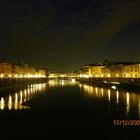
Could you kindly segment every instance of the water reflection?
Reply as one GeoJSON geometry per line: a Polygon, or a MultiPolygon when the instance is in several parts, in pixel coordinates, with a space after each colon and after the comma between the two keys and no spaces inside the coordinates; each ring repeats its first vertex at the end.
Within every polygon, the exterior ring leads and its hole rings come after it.
{"type": "Polygon", "coordinates": [[[11,110],[12,108],[12,103],[13,105],[12,101],[12,97],[13,96],[9,95],[8,104],[8,109],[11,110]]]}
{"type": "Polygon", "coordinates": [[[75,85],[77,82],[76,83],[75,79],[63,80],[64,79],[60,80],[49,80],[48,84],[50,88],[51,87],[62,86],[72,85],[75,85]]]}
{"type": "Polygon", "coordinates": [[[129,97],[129,93],[127,91],[126,96],[126,113],[129,114],[130,104],[129,97]]]}
{"type": "Polygon", "coordinates": [[[111,94],[110,96],[111,92],[109,88],[108,90],[108,101],[110,101],[110,98],[111,94]]]}
{"type": "Polygon", "coordinates": [[[30,85],[26,88],[15,93],[11,93],[6,97],[1,97],[0,100],[0,109],[2,110],[6,109],[10,110],[29,109],[29,107],[28,106],[24,106],[23,103],[29,101],[33,96],[37,94],[46,93],[47,91],[47,86],[50,88],[58,87],[63,88],[63,87],[66,88],[66,86],[75,86],[76,84],[77,88],[81,88],[79,89],[80,93],[75,92],[78,94],[83,94],[83,93],[91,98],[101,99],[101,103],[102,102],[108,105],[107,107],[109,111],[114,111],[114,112],[119,110],[122,114],[122,111],[125,115],[136,114],[140,117],[140,94],[131,92],[122,91],[115,88],[105,88],[95,87],[83,84],[78,84],[74,79],[69,79],[71,80],[51,80],[47,83],[39,84],[34,84],[30,85]]]}
{"type": "Polygon", "coordinates": [[[105,88],[95,87],[88,85],[80,84],[79,86],[81,90],[83,90],[86,95],[91,96],[95,98],[103,99],[107,101],[108,101],[109,105],[109,108],[111,105],[113,110],[114,108],[114,104],[116,104],[120,110],[123,108],[125,109],[126,115],[130,115],[133,112],[137,113],[140,118],[140,95],[137,93],[121,91],[119,91],[116,89],[109,89],[105,88]]]}
{"type": "Polygon", "coordinates": [[[3,110],[5,106],[5,101],[3,97],[1,97],[0,104],[0,109],[3,110]]]}
{"type": "Polygon", "coordinates": [[[119,93],[117,89],[116,94],[116,104],[120,103],[119,102],[119,93]]]}
{"type": "Polygon", "coordinates": [[[6,109],[10,110],[29,109],[29,107],[27,106],[21,105],[25,102],[30,100],[34,94],[41,93],[45,91],[46,91],[46,83],[42,83],[44,84],[36,84],[28,85],[28,87],[22,90],[19,90],[21,91],[8,95],[10,96],[1,97],[0,102],[0,109],[2,110],[6,109]]]}

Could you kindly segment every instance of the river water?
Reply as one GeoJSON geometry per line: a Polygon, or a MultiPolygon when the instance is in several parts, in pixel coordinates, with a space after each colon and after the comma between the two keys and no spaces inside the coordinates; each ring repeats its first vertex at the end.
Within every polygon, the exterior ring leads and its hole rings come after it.
{"type": "Polygon", "coordinates": [[[110,133],[119,136],[117,138],[124,136],[129,138],[128,133],[133,131],[137,133],[140,132],[140,122],[139,124],[140,116],[140,93],[130,92],[126,90],[119,90],[115,87],[107,88],[93,86],[79,83],[73,80],[51,80],[46,83],[28,85],[28,87],[20,90],[15,93],[9,93],[4,96],[0,96],[0,115],[4,118],[0,118],[7,122],[6,125],[10,124],[14,126],[13,120],[14,120],[16,129],[19,127],[19,123],[22,124],[22,128],[31,132],[35,131],[40,132],[58,132],[62,131],[69,135],[70,134],[81,134],[87,132],[91,134],[94,133],[94,135],[101,136],[96,134],[96,131],[101,133],[105,137],[111,136],[110,133]],[[131,124],[134,126],[130,126],[130,124],[126,124],[122,123],[117,126],[113,122],[117,120],[121,120],[125,121],[127,120],[131,121],[132,120],[137,121],[137,124],[131,124]],[[30,124],[28,128],[26,124],[30,124]],[[117,128],[117,134],[115,133],[117,128]],[[112,128],[114,130],[111,132],[112,128]]]}

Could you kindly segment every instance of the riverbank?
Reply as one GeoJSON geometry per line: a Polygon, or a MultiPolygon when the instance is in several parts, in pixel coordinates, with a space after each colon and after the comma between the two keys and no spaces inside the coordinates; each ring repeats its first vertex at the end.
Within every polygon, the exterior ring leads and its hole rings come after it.
{"type": "Polygon", "coordinates": [[[95,86],[107,88],[121,89],[127,91],[131,91],[140,92],[140,79],[132,79],[126,78],[128,79],[120,78],[116,79],[118,78],[80,78],[75,80],[81,83],[95,86]]]}

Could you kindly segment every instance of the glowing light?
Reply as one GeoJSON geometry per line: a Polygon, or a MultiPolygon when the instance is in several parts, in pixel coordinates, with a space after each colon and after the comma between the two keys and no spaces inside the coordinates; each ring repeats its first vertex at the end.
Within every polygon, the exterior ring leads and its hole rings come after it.
{"type": "Polygon", "coordinates": [[[18,76],[21,78],[23,78],[23,75],[18,76]]]}
{"type": "Polygon", "coordinates": [[[97,87],[95,88],[96,94],[98,94],[98,88],[97,87]]]}
{"type": "Polygon", "coordinates": [[[86,92],[90,95],[94,94],[93,93],[93,87],[88,85],[83,85],[83,87],[85,91],[86,92]]]}
{"type": "Polygon", "coordinates": [[[13,76],[10,74],[7,76],[11,78],[13,76]]]}
{"type": "Polygon", "coordinates": [[[14,107],[15,110],[19,109],[18,108],[18,96],[16,92],[15,96],[14,107]]]}
{"type": "MultiPolygon", "coordinates": [[[[4,97],[6,98],[1,97],[0,102],[0,109],[2,110],[6,109],[10,110],[15,109],[13,110],[26,109],[30,109],[30,107],[22,105],[23,102],[28,100],[31,99],[32,96],[30,95],[33,93],[37,93],[41,91],[45,91],[46,89],[46,83],[42,84],[38,84],[28,85],[28,88],[21,90],[17,93],[7,96],[9,97],[4,97]]],[[[45,92],[40,92],[43,93],[45,92]]]]}
{"type": "Polygon", "coordinates": [[[12,103],[13,105],[12,101],[12,97],[13,96],[9,95],[8,104],[8,109],[11,110],[12,108],[12,103]]]}
{"type": "Polygon", "coordinates": [[[0,74],[0,77],[3,78],[5,76],[2,74],[0,74]]]}
{"type": "Polygon", "coordinates": [[[20,93],[20,99],[19,103],[22,104],[23,100],[23,94],[21,90],[20,93]]]}
{"type": "Polygon", "coordinates": [[[80,75],[81,78],[89,78],[89,75],[80,75]]]}
{"type": "Polygon", "coordinates": [[[119,101],[119,92],[117,90],[116,95],[116,99],[117,97],[116,102],[118,105],[119,101]]]}
{"type": "Polygon", "coordinates": [[[110,102],[110,96],[111,92],[109,88],[108,90],[108,99],[110,102]]]}
{"type": "Polygon", "coordinates": [[[107,77],[111,77],[110,73],[109,75],[108,73],[107,77]]]}
{"type": "Polygon", "coordinates": [[[129,77],[129,74],[127,74],[126,77],[129,77]]]}
{"type": "Polygon", "coordinates": [[[104,77],[103,73],[102,75],[101,73],[101,77],[104,77]]]}
{"type": "Polygon", "coordinates": [[[110,82],[113,84],[120,84],[120,82],[110,82]]]}
{"type": "Polygon", "coordinates": [[[62,80],[61,83],[62,86],[64,86],[64,80],[62,80]]]}
{"type": "Polygon", "coordinates": [[[74,79],[72,79],[72,83],[75,83],[76,80],[74,79]]]}
{"type": "Polygon", "coordinates": [[[19,75],[14,75],[15,78],[19,77],[17,76],[19,75]]]}
{"type": "Polygon", "coordinates": [[[117,89],[117,87],[115,86],[110,87],[113,89],[117,89]]]}
{"type": "Polygon", "coordinates": [[[103,97],[104,91],[103,87],[101,91],[102,95],[103,97]]]}
{"type": "Polygon", "coordinates": [[[26,102],[27,94],[26,90],[24,90],[24,102],[26,102]]]}
{"type": "Polygon", "coordinates": [[[129,93],[127,91],[126,96],[126,100],[127,104],[126,108],[126,112],[129,113],[130,104],[129,103],[129,93]]]}
{"type": "Polygon", "coordinates": [[[2,111],[5,107],[5,101],[3,97],[1,97],[0,104],[0,108],[2,111]]]}

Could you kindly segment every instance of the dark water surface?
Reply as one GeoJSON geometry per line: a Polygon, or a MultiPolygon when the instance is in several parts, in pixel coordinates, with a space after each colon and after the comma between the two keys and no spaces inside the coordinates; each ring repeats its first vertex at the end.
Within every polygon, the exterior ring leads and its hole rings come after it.
{"type": "Polygon", "coordinates": [[[47,83],[39,84],[34,84],[30,85],[26,88],[19,91],[15,93],[9,93],[4,96],[1,96],[0,101],[0,115],[1,123],[0,128],[1,134],[5,137],[10,137],[18,138],[23,137],[27,139],[30,137],[34,137],[42,139],[53,139],[54,137],[67,139],[69,138],[74,139],[82,139],[80,138],[89,139],[133,139],[139,136],[140,132],[140,94],[138,93],[118,90],[113,87],[110,89],[80,84],[73,81],[54,81],[52,80],[47,83]],[[121,123],[121,125],[114,125],[114,120],[117,120],[126,122],[126,120],[130,121],[133,120],[138,122],[131,125],[121,123]]]}

